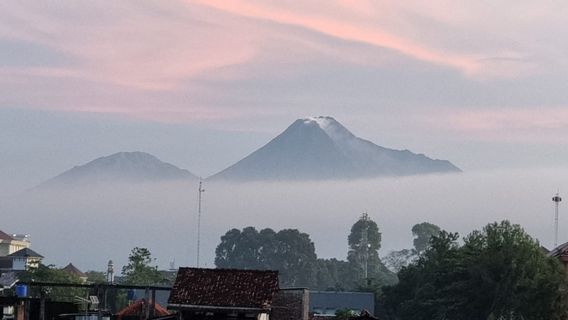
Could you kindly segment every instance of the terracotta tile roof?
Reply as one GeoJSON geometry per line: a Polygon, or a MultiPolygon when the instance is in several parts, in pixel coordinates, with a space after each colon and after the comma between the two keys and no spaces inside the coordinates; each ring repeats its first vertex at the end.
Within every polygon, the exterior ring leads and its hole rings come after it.
{"type": "Polygon", "coordinates": [[[278,291],[278,271],[272,271],[220,269],[180,268],[168,302],[170,307],[201,308],[211,307],[265,309],[269,308],[275,295],[278,291]]]}
{"type": "MultiPolygon", "coordinates": [[[[115,319],[120,320],[124,317],[139,316],[143,315],[144,311],[144,301],[145,300],[141,299],[136,301],[120,311],[116,314],[117,318],[115,319]]],[[[170,315],[168,311],[160,305],[156,303],[154,307],[154,317],[158,317],[170,315]]]]}
{"type": "Polygon", "coordinates": [[[0,240],[13,240],[15,239],[11,236],[0,230],[0,240]]]}
{"type": "Polygon", "coordinates": [[[62,270],[74,275],[78,277],[87,277],[87,275],[81,271],[71,263],[70,262],[67,266],[62,269],[62,270]]]}

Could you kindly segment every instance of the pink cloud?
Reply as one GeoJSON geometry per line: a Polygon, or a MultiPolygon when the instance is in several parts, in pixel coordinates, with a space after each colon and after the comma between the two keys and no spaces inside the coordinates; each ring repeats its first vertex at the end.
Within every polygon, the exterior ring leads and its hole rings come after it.
{"type": "MultiPolygon", "coordinates": [[[[237,36],[218,26],[199,23],[190,10],[175,12],[177,6],[164,7],[165,13],[158,14],[140,7],[120,3],[96,2],[85,8],[75,8],[71,2],[54,8],[43,8],[34,4],[27,5],[17,4],[4,13],[8,16],[0,30],[0,37],[11,38],[42,44],[69,57],[74,63],[58,69],[52,68],[53,76],[57,77],[63,72],[94,81],[112,83],[121,86],[130,86],[148,90],[173,90],[181,81],[218,68],[243,63],[255,56],[256,48],[250,44],[250,37],[241,33],[237,36]],[[91,10],[100,12],[100,16],[85,16],[86,21],[71,21],[57,17],[67,11],[71,14],[80,13],[75,10],[91,10]],[[116,15],[112,10],[122,13],[116,15]],[[10,21],[14,23],[6,26],[10,21]]],[[[34,70],[26,68],[21,71],[33,74],[37,72],[45,73],[49,69],[34,70]]]]}
{"type": "MultiPolygon", "coordinates": [[[[479,2],[459,3],[450,0],[408,1],[257,1],[183,0],[161,1],[66,1],[43,3],[22,1],[0,2],[0,38],[37,44],[61,55],[66,62],[59,65],[0,67],[0,76],[3,105],[104,112],[118,112],[137,117],[166,120],[223,118],[225,114],[238,118],[239,112],[220,107],[212,100],[224,94],[214,82],[236,82],[242,79],[304,72],[303,67],[330,58],[334,63],[372,65],[407,62],[412,59],[435,67],[450,68],[478,81],[512,79],[542,72],[544,61],[555,67],[559,60],[567,65],[564,48],[560,42],[544,41],[548,46],[539,43],[551,33],[541,25],[550,20],[564,22],[558,9],[548,15],[542,14],[552,9],[546,5],[519,4],[510,10],[504,10],[504,4],[494,4],[499,11],[479,2]]],[[[242,96],[238,92],[223,98],[241,101],[254,98],[242,96]]],[[[563,31],[555,26],[551,31],[563,31]]],[[[281,112],[275,107],[272,113],[281,112]]]]}
{"type": "MultiPolygon", "coordinates": [[[[467,73],[473,73],[476,67],[476,61],[479,57],[464,55],[459,55],[431,48],[426,45],[411,41],[406,38],[387,32],[375,26],[369,26],[355,18],[350,20],[307,12],[295,12],[283,6],[277,7],[246,1],[237,1],[197,0],[189,2],[198,3],[241,16],[297,26],[319,32],[326,35],[350,41],[354,41],[394,50],[416,59],[437,64],[450,66],[461,70],[467,73]]],[[[360,13],[365,11],[365,7],[352,11],[360,13]]],[[[352,7],[357,8],[355,2],[352,7]]],[[[369,3],[360,2],[365,5],[369,3]]]]}

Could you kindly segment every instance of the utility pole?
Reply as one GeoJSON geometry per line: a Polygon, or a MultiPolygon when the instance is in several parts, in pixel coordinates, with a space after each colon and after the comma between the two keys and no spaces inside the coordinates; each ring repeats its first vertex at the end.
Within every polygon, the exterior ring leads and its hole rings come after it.
{"type": "Polygon", "coordinates": [[[563,199],[559,196],[559,192],[557,192],[555,196],[552,199],[553,203],[554,201],[555,209],[555,232],[554,237],[555,235],[554,242],[554,248],[556,248],[558,244],[558,218],[559,213],[558,212],[559,208],[559,204],[562,200],[563,199]]]}
{"type": "Polygon", "coordinates": [[[200,265],[200,247],[201,227],[201,221],[202,199],[202,195],[205,190],[203,188],[203,184],[201,179],[200,178],[198,193],[198,211],[197,232],[197,248],[196,261],[196,265],[199,269],[200,265]]]}

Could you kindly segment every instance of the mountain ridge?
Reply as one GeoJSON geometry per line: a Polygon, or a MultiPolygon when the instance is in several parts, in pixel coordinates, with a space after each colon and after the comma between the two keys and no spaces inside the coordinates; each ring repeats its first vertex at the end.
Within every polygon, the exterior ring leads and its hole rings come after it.
{"type": "Polygon", "coordinates": [[[417,154],[407,150],[398,150],[386,148],[356,136],[332,117],[326,116],[297,119],[283,132],[263,146],[231,166],[208,178],[208,180],[281,180],[333,179],[368,178],[383,176],[400,176],[433,173],[462,172],[460,169],[447,160],[432,159],[423,154],[417,154]]]}
{"type": "Polygon", "coordinates": [[[131,152],[118,152],[110,155],[97,158],[84,164],[75,166],[71,169],[67,170],[52,178],[45,181],[37,186],[39,188],[47,188],[57,186],[74,186],[78,184],[92,184],[108,182],[128,182],[132,183],[137,182],[179,180],[197,180],[199,178],[187,170],[178,167],[172,164],[162,161],[149,153],[137,151],[131,152]]]}

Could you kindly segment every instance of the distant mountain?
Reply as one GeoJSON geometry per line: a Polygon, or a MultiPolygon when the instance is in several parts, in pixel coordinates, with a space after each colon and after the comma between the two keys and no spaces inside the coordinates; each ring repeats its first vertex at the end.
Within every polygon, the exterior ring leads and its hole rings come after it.
{"type": "Polygon", "coordinates": [[[382,176],[397,176],[435,173],[460,172],[461,170],[447,160],[432,159],[422,154],[416,154],[407,150],[395,150],[382,147],[354,135],[332,117],[313,117],[304,119],[298,119],[283,132],[267,144],[235,164],[209,178],[213,180],[294,180],[368,178],[382,176]]]}
{"type": "Polygon", "coordinates": [[[106,182],[141,182],[175,180],[192,180],[198,178],[187,170],[181,169],[171,164],[162,161],[150,154],[142,152],[120,152],[104,157],[98,158],[83,165],[76,166],[43,183],[38,187],[65,186],[70,186],[103,183],[106,182]]]}

